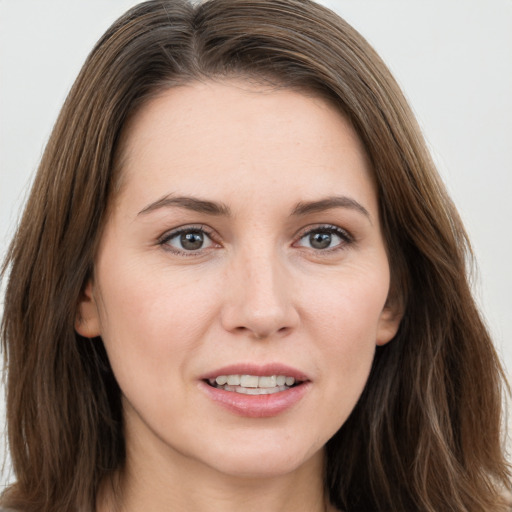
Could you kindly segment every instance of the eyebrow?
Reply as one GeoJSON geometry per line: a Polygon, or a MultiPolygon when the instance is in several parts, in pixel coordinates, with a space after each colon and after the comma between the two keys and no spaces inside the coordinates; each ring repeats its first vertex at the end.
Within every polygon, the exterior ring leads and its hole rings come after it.
{"type": "MultiPolygon", "coordinates": [[[[143,215],[154,211],[161,208],[174,207],[178,207],[205,214],[217,216],[231,216],[231,211],[229,207],[222,203],[205,200],[187,196],[177,196],[167,195],[144,207],[137,215],[143,215]]],[[[305,202],[299,202],[292,211],[292,216],[304,216],[309,214],[322,212],[330,209],[339,208],[345,208],[354,210],[364,215],[371,223],[371,217],[367,209],[354,199],[346,196],[333,196],[321,200],[305,202]]]]}
{"type": "Polygon", "coordinates": [[[367,209],[356,200],[346,196],[333,196],[316,201],[304,202],[299,202],[293,210],[292,215],[297,216],[301,216],[313,213],[323,212],[323,211],[336,208],[346,208],[354,210],[366,216],[371,223],[371,216],[367,209]]]}
{"type": "Polygon", "coordinates": [[[166,195],[142,209],[137,215],[146,214],[161,208],[170,207],[179,207],[201,213],[217,216],[230,216],[231,214],[229,207],[221,203],[214,202],[186,196],[179,196],[166,195]]]}

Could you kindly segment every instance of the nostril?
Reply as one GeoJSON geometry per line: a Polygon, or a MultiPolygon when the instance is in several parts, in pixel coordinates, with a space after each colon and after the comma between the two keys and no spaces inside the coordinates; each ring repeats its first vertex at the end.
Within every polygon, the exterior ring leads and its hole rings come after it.
{"type": "Polygon", "coordinates": [[[283,304],[274,304],[270,301],[262,305],[261,302],[237,300],[233,300],[224,305],[221,315],[221,322],[225,330],[233,334],[246,336],[255,340],[263,340],[277,335],[281,337],[292,331],[299,324],[299,316],[297,311],[291,303],[283,304]]]}
{"type": "Polygon", "coordinates": [[[286,326],[281,327],[275,330],[261,331],[242,326],[235,328],[235,332],[240,334],[244,334],[253,339],[258,340],[264,340],[273,336],[277,335],[282,336],[286,334],[291,331],[291,328],[286,326]]]}

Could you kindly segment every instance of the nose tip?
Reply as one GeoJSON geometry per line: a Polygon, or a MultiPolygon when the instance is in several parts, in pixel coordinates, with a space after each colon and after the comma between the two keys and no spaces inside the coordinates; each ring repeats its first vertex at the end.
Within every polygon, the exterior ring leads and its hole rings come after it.
{"type": "Polygon", "coordinates": [[[256,340],[264,340],[277,335],[283,336],[292,330],[293,322],[288,319],[285,311],[281,312],[267,312],[263,314],[252,311],[242,311],[243,316],[238,316],[238,321],[234,327],[230,328],[228,322],[226,325],[227,329],[233,332],[241,334],[245,334],[256,340]]]}
{"type": "Polygon", "coordinates": [[[300,319],[292,299],[292,288],[289,276],[275,261],[267,260],[256,268],[252,265],[244,265],[239,272],[232,274],[229,284],[228,298],[223,308],[222,319],[223,327],[229,332],[246,335],[257,340],[263,340],[277,335],[284,336],[293,330],[300,319]]]}

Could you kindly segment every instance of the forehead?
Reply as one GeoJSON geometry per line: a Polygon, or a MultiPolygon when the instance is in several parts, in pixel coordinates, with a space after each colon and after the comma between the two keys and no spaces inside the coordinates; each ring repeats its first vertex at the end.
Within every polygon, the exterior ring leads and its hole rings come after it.
{"type": "Polygon", "coordinates": [[[307,184],[313,195],[316,185],[322,182],[336,182],[342,172],[345,182],[372,182],[371,173],[364,149],[354,130],[340,112],[326,99],[289,89],[267,87],[237,80],[220,82],[193,83],[164,91],[148,101],[133,117],[125,128],[121,142],[119,164],[123,186],[131,183],[161,191],[186,182],[187,193],[203,193],[205,181],[211,193],[221,186],[243,185],[250,177],[255,182],[250,185],[277,183],[279,177],[293,178],[290,187],[307,184]]]}

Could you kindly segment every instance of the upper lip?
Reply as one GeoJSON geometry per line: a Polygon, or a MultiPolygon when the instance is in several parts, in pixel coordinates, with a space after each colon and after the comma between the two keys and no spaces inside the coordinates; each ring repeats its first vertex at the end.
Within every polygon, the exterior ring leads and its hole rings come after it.
{"type": "Polygon", "coordinates": [[[297,369],[287,365],[279,363],[270,363],[262,365],[257,365],[253,363],[238,363],[225,366],[208,372],[201,377],[202,380],[213,379],[222,375],[245,375],[266,376],[281,375],[295,378],[296,381],[306,381],[310,379],[305,373],[297,369]]]}

